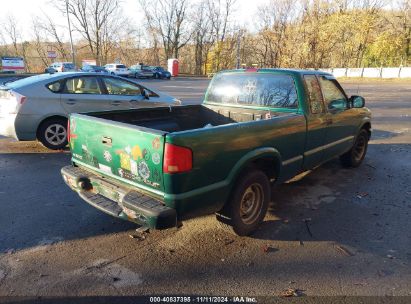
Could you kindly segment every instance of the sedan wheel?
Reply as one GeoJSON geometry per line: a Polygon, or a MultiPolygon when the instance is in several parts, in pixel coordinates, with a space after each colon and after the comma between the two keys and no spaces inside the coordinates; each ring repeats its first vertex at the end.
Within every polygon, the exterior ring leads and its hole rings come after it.
{"type": "Polygon", "coordinates": [[[43,122],[39,128],[37,137],[42,144],[47,148],[55,150],[64,148],[67,144],[67,133],[66,120],[57,118],[55,119],[51,119],[47,121],[43,122]]]}

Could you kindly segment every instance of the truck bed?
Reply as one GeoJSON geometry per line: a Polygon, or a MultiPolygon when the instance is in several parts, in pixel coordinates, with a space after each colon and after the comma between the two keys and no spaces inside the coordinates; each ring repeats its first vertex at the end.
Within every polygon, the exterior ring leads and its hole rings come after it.
{"type": "Polygon", "coordinates": [[[263,119],[267,111],[245,109],[232,107],[196,105],[188,105],[169,108],[159,108],[143,109],[109,112],[91,113],[90,116],[134,125],[167,132],[174,132],[183,131],[228,124],[240,122],[245,122],[263,119]]]}

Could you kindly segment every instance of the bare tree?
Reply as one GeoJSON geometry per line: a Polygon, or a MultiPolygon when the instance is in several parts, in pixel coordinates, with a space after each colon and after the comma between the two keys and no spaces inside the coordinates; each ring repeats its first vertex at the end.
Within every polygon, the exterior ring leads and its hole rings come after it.
{"type": "Polygon", "coordinates": [[[60,27],[56,24],[50,16],[46,14],[44,14],[45,16],[45,20],[43,21],[39,21],[42,19],[38,19],[38,25],[39,29],[41,29],[46,32],[45,33],[51,40],[56,46],[57,50],[60,54],[63,60],[67,61],[69,57],[69,52],[68,52],[66,43],[64,42],[64,38],[65,38],[64,34],[60,27]]]}
{"type": "MultiPolygon", "coordinates": [[[[166,57],[167,58],[173,57],[178,58],[180,49],[184,47],[189,41],[191,36],[191,32],[188,25],[188,0],[159,0],[155,1],[145,0],[139,0],[140,6],[142,7],[149,30],[154,36],[158,36],[162,42],[166,57]]],[[[155,37],[154,42],[157,41],[155,37]]]]}
{"type": "MultiPolygon", "coordinates": [[[[211,42],[215,45],[214,55],[215,59],[213,63],[213,70],[216,71],[220,70],[222,66],[222,56],[224,52],[224,43],[226,40],[230,27],[229,27],[232,15],[234,11],[236,0],[207,0],[207,8],[209,16],[211,29],[211,42]]],[[[230,49],[232,46],[230,43],[230,49]]]]}
{"type": "Polygon", "coordinates": [[[49,65],[49,61],[45,54],[46,54],[45,43],[45,36],[42,24],[40,23],[38,19],[34,18],[33,17],[32,24],[33,36],[34,42],[33,42],[35,50],[42,63],[45,68],[49,65]]]}
{"type": "Polygon", "coordinates": [[[18,25],[15,16],[9,15],[6,20],[4,24],[5,35],[11,43],[13,48],[14,55],[23,57],[27,71],[30,72],[30,64],[27,59],[28,59],[27,53],[30,45],[29,41],[23,41],[22,38],[21,31],[18,25]]]}
{"type": "MultiPolygon", "coordinates": [[[[84,38],[91,53],[99,64],[106,60],[108,54],[117,40],[116,35],[120,35],[119,31],[124,20],[121,9],[119,0],[70,0],[68,3],[68,12],[72,17],[74,30],[76,31],[84,38]]],[[[64,0],[60,0],[58,3],[59,8],[65,15],[66,1],[64,0]]]]}
{"type": "Polygon", "coordinates": [[[209,17],[207,4],[208,0],[203,0],[196,6],[192,14],[192,21],[194,30],[192,38],[194,45],[194,57],[195,65],[194,72],[197,76],[203,74],[203,68],[207,62],[207,55],[209,51],[212,46],[212,38],[211,21],[209,17]]]}

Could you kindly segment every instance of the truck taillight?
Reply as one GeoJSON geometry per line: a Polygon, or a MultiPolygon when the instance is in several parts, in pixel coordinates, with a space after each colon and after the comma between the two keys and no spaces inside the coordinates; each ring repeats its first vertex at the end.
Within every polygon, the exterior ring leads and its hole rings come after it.
{"type": "Polygon", "coordinates": [[[67,122],[67,140],[69,143],[71,139],[70,128],[70,119],[68,119],[67,122]]]}
{"type": "Polygon", "coordinates": [[[192,152],[189,148],[178,146],[172,144],[166,143],[165,146],[164,156],[163,169],[164,173],[178,173],[190,171],[192,168],[192,152]]]}

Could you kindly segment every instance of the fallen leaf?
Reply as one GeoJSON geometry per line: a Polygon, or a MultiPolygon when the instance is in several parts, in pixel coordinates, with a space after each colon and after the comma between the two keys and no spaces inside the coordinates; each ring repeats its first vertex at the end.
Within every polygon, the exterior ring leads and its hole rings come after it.
{"type": "Polygon", "coordinates": [[[290,288],[287,289],[281,292],[280,296],[283,297],[299,297],[303,295],[303,290],[296,289],[290,288]]]}
{"type": "Polygon", "coordinates": [[[130,234],[129,237],[133,239],[137,239],[137,240],[141,241],[146,239],[145,235],[134,235],[130,234]]]}
{"type": "Polygon", "coordinates": [[[354,254],[346,248],[342,246],[338,245],[336,245],[335,248],[336,248],[345,255],[348,256],[354,256],[354,254]]]}

